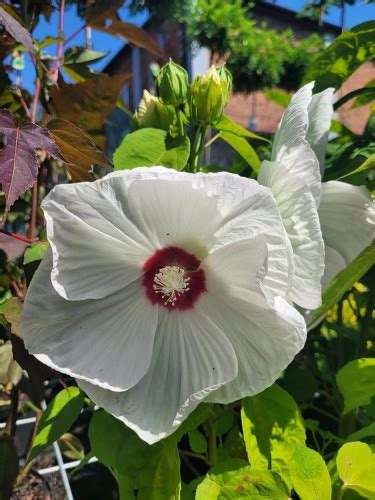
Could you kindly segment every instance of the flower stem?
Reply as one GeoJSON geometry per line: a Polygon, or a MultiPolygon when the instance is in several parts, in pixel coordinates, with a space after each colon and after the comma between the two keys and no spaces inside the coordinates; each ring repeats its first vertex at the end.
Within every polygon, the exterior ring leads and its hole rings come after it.
{"type": "Polygon", "coordinates": [[[193,134],[192,146],[191,148],[190,157],[187,166],[188,171],[193,173],[199,171],[201,164],[201,157],[204,150],[205,145],[204,143],[207,132],[207,127],[202,125],[196,127],[193,134]]]}
{"type": "Polygon", "coordinates": [[[207,132],[207,127],[203,126],[200,126],[198,130],[199,134],[199,137],[197,149],[195,157],[194,166],[194,172],[198,172],[200,168],[201,164],[202,153],[203,153],[205,146],[205,140],[207,132]]]}

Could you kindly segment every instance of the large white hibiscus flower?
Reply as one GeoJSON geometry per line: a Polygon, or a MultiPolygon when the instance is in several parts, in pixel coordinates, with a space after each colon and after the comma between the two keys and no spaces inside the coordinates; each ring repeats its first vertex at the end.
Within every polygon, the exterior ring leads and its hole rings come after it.
{"type": "Polygon", "coordinates": [[[334,88],[329,88],[312,96],[313,83],[311,82],[300,89],[293,97],[282,118],[273,143],[271,162],[263,162],[258,180],[262,184],[271,188],[279,207],[280,212],[294,251],[295,275],[290,296],[296,304],[307,309],[313,309],[320,305],[321,285],[324,289],[340,270],[345,268],[374,239],[375,217],[375,209],[367,188],[354,186],[336,180],[321,184],[321,176],[324,172],[325,151],[333,112],[332,99],[334,88]]]}
{"type": "Polygon", "coordinates": [[[22,330],[26,346],[42,362],[76,378],[78,383],[96,403],[122,420],[147,442],[152,443],[170,434],[203,399],[226,403],[261,391],[272,384],[304,344],[306,332],[303,318],[286,300],[291,285],[290,248],[272,192],[254,181],[229,174],[188,174],[155,167],[115,173],[97,182],[56,186],[43,203],[51,249],[47,253],[33,279],[26,298],[22,320],[22,330]]]}

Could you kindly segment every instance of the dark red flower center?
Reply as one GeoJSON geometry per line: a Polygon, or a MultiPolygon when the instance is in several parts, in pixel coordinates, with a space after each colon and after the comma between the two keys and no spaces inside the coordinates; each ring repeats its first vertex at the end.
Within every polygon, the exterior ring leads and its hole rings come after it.
{"type": "Polygon", "coordinates": [[[204,271],[199,267],[201,263],[195,256],[180,248],[171,246],[157,251],[146,261],[143,267],[144,274],[143,279],[143,284],[146,290],[146,295],[152,304],[159,304],[171,310],[185,310],[192,309],[194,304],[202,293],[206,291],[206,280],[204,271]]]}

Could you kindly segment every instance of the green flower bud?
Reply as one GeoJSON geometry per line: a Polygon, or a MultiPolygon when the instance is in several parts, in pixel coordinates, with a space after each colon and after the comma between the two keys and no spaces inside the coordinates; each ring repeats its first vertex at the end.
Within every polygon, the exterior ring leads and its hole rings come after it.
{"type": "Polygon", "coordinates": [[[161,68],[158,73],[156,79],[156,83],[159,96],[165,104],[171,104],[175,106],[178,106],[186,101],[189,84],[188,83],[188,75],[185,69],[179,65],[175,63],[171,60],[161,68]]]}
{"type": "Polygon", "coordinates": [[[176,113],[173,106],[169,106],[162,103],[159,98],[152,95],[146,90],[144,90],[143,96],[139,104],[138,108],[133,117],[133,124],[135,128],[156,128],[166,130],[168,131],[171,125],[173,125],[176,120],[176,113]]]}
{"type": "Polygon", "coordinates": [[[229,96],[227,83],[222,79],[213,65],[207,72],[196,77],[191,84],[190,99],[190,106],[191,120],[199,125],[212,126],[216,124],[221,118],[225,107],[228,101],[229,96]]]}
{"type": "Polygon", "coordinates": [[[219,75],[224,83],[227,89],[227,101],[228,103],[232,90],[232,86],[233,80],[232,75],[228,69],[226,67],[224,63],[223,65],[217,68],[217,71],[219,75]]]}

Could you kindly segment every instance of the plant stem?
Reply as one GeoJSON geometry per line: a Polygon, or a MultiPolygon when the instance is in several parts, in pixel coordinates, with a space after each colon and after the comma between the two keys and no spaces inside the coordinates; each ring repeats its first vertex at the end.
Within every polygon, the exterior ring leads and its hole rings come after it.
{"type": "Polygon", "coordinates": [[[308,407],[313,410],[323,415],[324,415],[333,420],[336,422],[339,422],[339,418],[325,410],[315,406],[316,405],[310,404],[309,403],[308,407]]]}
{"type": "Polygon", "coordinates": [[[0,233],[1,233],[16,239],[29,244],[33,243],[36,240],[32,240],[21,234],[16,233],[7,231],[1,228],[0,229],[0,233]]]}
{"type": "Polygon", "coordinates": [[[11,405],[10,412],[7,419],[5,428],[4,432],[14,438],[16,430],[16,424],[18,407],[19,395],[19,390],[17,386],[13,386],[11,390],[11,405]]]}
{"type": "Polygon", "coordinates": [[[205,144],[204,148],[207,148],[208,147],[214,142],[221,137],[221,132],[220,132],[215,135],[205,144]]]}
{"type": "Polygon", "coordinates": [[[21,89],[18,86],[16,89],[16,93],[25,112],[27,116],[31,121],[32,118],[31,113],[22,95],[21,89]]]}
{"type": "MultiPolygon", "coordinates": [[[[32,188],[31,216],[30,222],[28,230],[28,238],[32,241],[35,237],[36,225],[38,202],[38,182],[36,181],[32,188]]],[[[38,105],[40,96],[41,88],[41,80],[37,77],[31,112],[31,122],[35,124],[37,109],[38,105]]]]}
{"type": "Polygon", "coordinates": [[[336,500],[342,500],[343,497],[345,492],[346,492],[347,488],[348,487],[344,484],[343,484],[340,489],[338,493],[337,498],[336,500]]]}
{"type": "Polygon", "coordinates": [[[215,466],[216,465],[218,460],[217,453],[217,439],[216,428],[212,418],[208,418],[208,446],[209,460],[211,467],[215,466]]]}
{"type": "Polygon", "coordinates": [[[63,41],[63,45],[65,45],[69,42],[82,31],[87,27],[87,24],[85,23],[76,30],[68,37],[67,37],[65,41],[63,41]]]}
{"type": "Polygon", "coordinates": [[[205,144],[205,139],[207,132],[207,127],[202,126],[200,127],[199,128],[199,137],[197,149],[195,156],[194,165],[194,172],[198,172],[200,168],[201,164],[201,160],[202,154],[204,150],[205,144]]]}
{"type": "Polygon", "coordinates": [[[194,168],[195,156],[197,148],[197,144],[199,139],[199,126],[195,127],[195,128],[193,133],[191,147],[189,160],[187,165],[189,173],[190,172],[194,172],[194,168]]]}
{"type": "Polygon", "coordinates": [[[368,301],[365,315],[363,318],[359,334],[359,338],[356,350],[356,358],[359,358],[365,355],[366,353],[367,342],[371,327],[372,321],[372,315],[375,308],[375,287],[370,287],[368,294],[368,301]]]}
{"type": "Polygon", "coordinates": [[[57,82],[60,68],[62,65],[63,52],[64,44],[64,24],[65,4],[65,0],[60,0],[59,15],[58,38],[59,36],[60,41],[58,42],[56,67],[54,68],[53,75],[53,80],[56,84],[57,82]]]}
{"type": "Polygon", "coordinates": [[[204,455],[192,452],[187,450],[179,449],[178,452],[186,456],[198,459],[207,463],[207,459],[204,455]]]}
{"type": "Polygon", "coordinates": [[[16,294],[17,297],[22,301],[24,301],[24,296],[20,289],[15,281],[13,281],[12,280],[11,285],[13,289],[16,294]]]}

